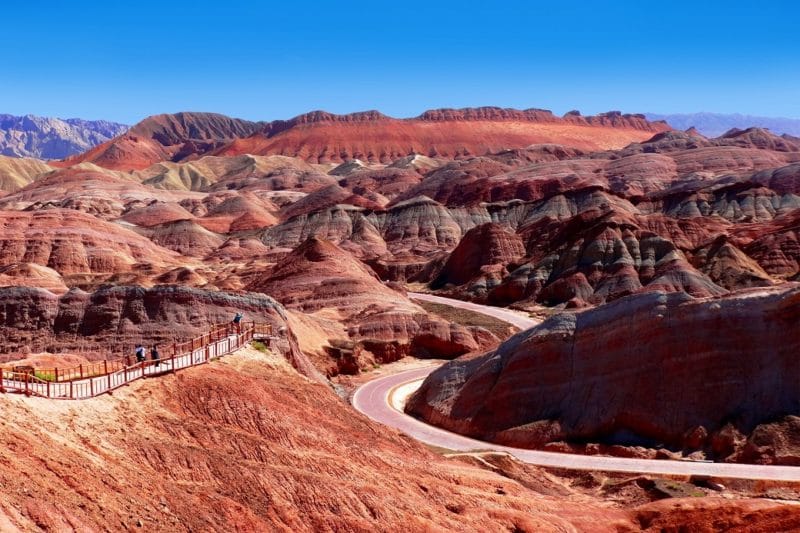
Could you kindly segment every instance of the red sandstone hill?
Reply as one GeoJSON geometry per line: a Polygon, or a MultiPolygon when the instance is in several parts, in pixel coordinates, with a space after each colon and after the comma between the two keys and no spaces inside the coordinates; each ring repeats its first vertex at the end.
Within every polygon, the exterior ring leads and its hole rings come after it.
{"type": "Polygon", "coordinates": [[[108,171],[99,167],[87,168],[80,166],[51,172],[30,183],[21,189],[0,199],[0,209],[17,210],[35,210],[59,207],[85,212],[103,219],[111,219],[119,217],[132,203],[149,201],[154,199],[176,202],[186,199],[202,197],[199,194],[185,191],[162,191],[142,184],[131,175],[108,171]]]}
{"type": "Polygon", "coordinates": [[[508,276],[507,266],[525,256],[525,248],[522,239],[509,228],[493,223],[488,223],[473,228],[467,232],[450,255],[436,278],[431,284],[431,288],[437,289],[447,284],[465,286],[464,290],[472,296],[480,298],[486,295],[487,291],[499,284],[504,277],[508,276]]]}
{"type": "Polygon", "coordinates": [[[330,340],[352,339],[356,344],[353,362],[348,362],[341,359],[326,371],[330,374],[356,371],[370,362],[369,353],[379,362],[389,362],[407,355],[438,357],[452,357],[480,349],[482,341],[497,342],[486,330],[474,331],[427,315],[425,311],[406,297],[404,293],[384,285],[370,268],[330,242],[312,236],[281,260],[267,276],[258,276],[246,289],[271,295],[288,308],[311,315],[320,322],[329,323],[330,340]],[[366,353],[364,357],[358,357],[361,350],[366,353]]]}
{"type": "Polygon", "coordinates": [[[340,115],[318,112],[298,117],[276,128],[272,124],[256,135],[235,141],[216,154],[235,155],[244,153],[289,155],[313,162],[343,161],[351,159],[388,163],[414,153],[435,157],[449,158],[482,155],[542,143],[553,143],[589,150],[619,148],[633,141],[648,139],[654,133],[670,129],[665,123],[648,123],[642,116],[611,113],[595,117],[557,117],[548,111],[480,108],[459,110],[447,109],[429,111],[410,119],[396,119],[374,112],[340,115]]]}
{"type": "MultiPolygon", "coordinates": [[[[593,117],[483,108],[474,110],[440,110],[402,121],[371,112],[342,116],[314,112],[292,120],[260,125],[204,113],[158,116],[84,157],[113,169],[148,168],[128,175],[88,164],[52,171],[35,163],[0,174],[0,282],[0,352],[50,351],[95,349],[97,353],[128,353],[131,343],[190,337],[242,310],[246,318],[269,321],[281,333],[275,349],[304,374],[320,378],[310,359],[327,374],[349,373],[406,355],[452,357],[497,343],[486,331],[448,323],[409,301],[399,286],[381,281],[356,256],[375,268],[383,279],[437,281],[451,294],[498,303],[580,305],[615,300],[619,303],[574,317],[573,350],[567,350],[569,325],[529,335],[521,349],[509,342],[485,365],[505,364],[499,374],[475,372],[472,386],[499,375],[497,390],[480,398],[499,407],[501,422],[532,397],[546,407],[560,400],[561,374],[551,370],[566,357],[583,383],[548,420],[586,412],[602,439],[662,439],[735,459],[800,464],[800,417],[775,417],[746,436],[714,419],[716,413],[753,414],[728,400],[755,392],[760,407],[780,407],[790,387],[773,376],[792,376],[796,297],[776,304],[771,297],[747,292],[732,300],[687,300],[680,290],[699,297],[800,277],[800,154],[797,140],[748,129],[710,140],[689,132],[659,132],[640,117],[614,113],[593,117]],[[274,143],[312,162],[363,154],[368,163],[352,161],[333,170],[285,155],[213,157],[246,143],[274,143]],[[432,143],[438,158],[410,154],[381,169],[382,155],[405,154],[419,138],[432,143]],[[634,407],[609,422],[591,411],[600,403],[617,409],[633,396],[634,407]],[[580,142],[609,143],[619,138],[640,140],[621,149],[590,153],[580,142]],[[627,293],[653,290],[677,292],[621,300],[627,293]],[[532,384],[517,382],[513,371],[531,367],[532,384]],[[710,422],[681,433],[691,415],[710,422]],[[642,338],[654,344],[648,354],[632,353],[642,338]],[[512,148],[473,158],[483,146],[512,148]],[[263,294],[241,292],[244,286],[276,296],[289,310],[263,294]],[[662,392],[653,375],[675,382],[662,392]],[[556,137],[563,144],[528,144],[556,137]],[[740,370],[749,381],[729,379],[740,370]],[[633,393],[618,396],[632,382],[633,393]]],[[[25,449],[0,466],[0,529],[132,529],[139,518],[147,529],[397,529],[412,524],[422,529],[543,530],[550,526],[565,529],[711,528],[790,529],[787,514],[774,503],[664,502],[623,513],[578,494],[538,476],[532,482],[551,493],[545,504],[529,491],[531,468],[485,456],[464,459],[508,476],[439,458],[346,410],[330,391],[289,372],[270,373],[279,359],[215,364],[93,401],[99,412],[11,397],[3,406],[5,449],[25,449]],[[19,472],[39,472],[35,479],[21,479],[19,472]]],[[[537,433],[538,425],[502,433],[510,441],[537,433]]],[[[440,390],[465,395],[457,377],[440,390]]]]}
{"type": "Polygon", "coordinates": [[[179,263],[179,256],[126,228],[112,223],[99,220],[91,215],[68,209],[44,209],[32,211],[0,211],[0,267],[13,265],[17,263],[32,263],[53,269],[62,275],[76,274],[106,276],[135,269],[161,268],[179,263]]]}
{"type": "Polygon", "coordinates": [[[634,141],[643,141],[658,132],[670,129],[665,122],[650,123],[641,115],[625,115],[615,112],[589,117],[571,114],[561,118],[542,110],[518,110],[487,107],[472,109],[444,109],[428,111],[412,119],[395,119],[374,111],[340,115],[317,111],[286,120],[263,123],[255,123],[208,113],[180,113],[173,115],[158,115],[144,120],[126,133],[83,154],[63,161],[59,165],[72,165],[82,162],[91,162],[103,167],[122,170],[141,169],[162,161],[186,161],[206,154],[223,155],[288,155],[312,162],[344,161],[355,158],[388,163],[412,154],[451,158],[461,156],[479,155],[541,143],[552,143],[590,150],[620,148],[634,141]]]}
{"type": "MultiPolygon", "coordinates": [[[[629,297],[603,307],[575,314],[562,313],[506,341],[495,351],[479,357],[455,360],[434,372],[411,399],[407,410],[452,431],[515,446],[536,447],[556,441],[656,446],[660,443],[674,450],[704,450],[720,458],[742,451],[745,437],[760,424],[772,423],[800,410],[800,390],[797,385],[800,332],[796,327],[800,314],[800,289],[795,285],[790,288],[753,289],[729,297],[694,300],[683,294],[653,293],[629,297]]],[[[761,436],[761,446],[769,447],[768,439],[761,436]]],[[[793,432],[796,420],[787,421],[793,432]]]]}
{"type": "Polygon", "coordinates": [[[259,124],[212,113],[205,113],[183,112],[184,113],[155,115],[146,119],[133,127],[125,133],[80,155],[69,158],[57,164],[64,166],[74,165],[83,162],[91,162],[110,169],[119,170],[143,169],[153,164],[165,161],[178,161],[191,158],[199,154],[204,154],[236,138],[250,135],[259,128],[259,124]]]}
{"type": "Polygon", "coordinates": [[[614,211],[588,210],[566,221],[557,221],[546,218],[524,229],[523,235],[528,242],[528,259],[489,293],[490,302],[506,303],[523,299],[532,299],[552,305],[574,301],[578,304],[583,302],[602,303],[636,292],[656,290],[681,291],[697,297],[703,297],[722,294],[727,292],[691,265],[675,241],[679,241],[680,233],[697,228],[681,228],[657,217],[638,217],[614,211]]]}

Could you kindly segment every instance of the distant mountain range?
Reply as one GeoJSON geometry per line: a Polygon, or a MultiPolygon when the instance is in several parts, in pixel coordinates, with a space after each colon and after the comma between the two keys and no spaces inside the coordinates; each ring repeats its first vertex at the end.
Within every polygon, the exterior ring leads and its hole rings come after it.
{"type": "Polygon", "coordinates": [[[83,152],[127,131],[128,126],[103,120],[93,121],[78,119],[65,119],[40,117],[31,115],[19,116],[0,114],[0,155],[16,157],[30,157],[42,159],[60,159],[83,152]]]}
{"type": "MultiPolygon", "coordinates": [[[[16,157],[29,157],[47,160],[62,159],[86,152],[128,131],[130,126],[103,120],[64,119],[41,117],[32,115],[18,116],[0,114],[0,155],[16,157]]],[[[694,127],[705,136],[717,137],[734,128],[743,129],[755,126],[768,129],[778,135],[800,136],[800,119],[700,112],[688,114],[665,114],[649,113],[637,116],[653,121],[664,120],[675,129],[684,130],[694,127]]],[[[494,108],[481,108],[470,112],[482,111],[478,116],[460,116],[466,110],[437,110],[435,117],[432,112],[404,121],[461,122],[468,120],[486,120],[509,119],[503,113],[525,114],[524,120],[545,123],[566,120],[572,123],[580,122],[599,126],[643,128],[641,124],[630,123],[636,115],[605,114],[597,117],[582,117],[576,114],[569,114],[560,119],[540,110],[517,111],[494,108]]],[[[262,123],[238,121],[242,126],[222,136],[216,129],[226,129],[227,123],[217,124],[212,120],[210,138],[222,138],[239,139],[260,131],[264,137],[271,137],[293,127],[295,122],[322,123],[381,122],[394,120],[374,112],[339,116],[318,112],[306,114],[291,120],[262,123]]],[[[177,118],[195,116],[216,117],[230,121],[235,119],[209,114],[177,114],[177,118]]],[[[248,152],[264,147],[246,146],[248,152]]],[[[136,127],[152,123],[152,117],[136,127]]],[[[325,153],[325,147],[315,147],[325,153]]],[[[196,129],[193,124],[188,130],[196,129]]]]}
{"type": "Polygon", "coordinates": [[[752,127],[766,128],[777,135],[786,134],[800,137],[800,119],[795,119],[775,117],[765,117],[737,114],[724,114],[700,112],[689,114],[665,114],[645,113],[646,118],[651,121],[658,120],[666,120],[673,128],[684,130],[694,127],[702,134],[709,137],[717,137],[733,128],[744,129],[752,127]]]}

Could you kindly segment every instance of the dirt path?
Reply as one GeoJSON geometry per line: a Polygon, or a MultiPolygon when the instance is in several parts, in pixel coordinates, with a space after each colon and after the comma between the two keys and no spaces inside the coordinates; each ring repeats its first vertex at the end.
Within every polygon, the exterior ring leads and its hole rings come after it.
{"type": "Polygon", "coordinates": [[[487,306],[423,293],[418,293],[408,292],[409,298],[447,305],[484,314],[506,322],[523,330],[525,330],[539,324],[541,321],[529,317],[523,313],[506,309],[487,306]]]}

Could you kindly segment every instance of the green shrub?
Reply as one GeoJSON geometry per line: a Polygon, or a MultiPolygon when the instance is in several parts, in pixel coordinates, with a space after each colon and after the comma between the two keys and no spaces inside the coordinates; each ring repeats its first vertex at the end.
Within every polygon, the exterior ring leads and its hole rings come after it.
{"type": "Polygon", "coordinates": [[[44,381],[55,381],[55,377],[52,372],[36,371],[34,371],[34,377],[44,381]]]}
{"type": "Polygon", "coordinates": [[[255,340],[251,342],[251,346],[255,349],[261,352],[266,353],[269,351],[267,345],[262,342],[262,341],[255,340]]]}

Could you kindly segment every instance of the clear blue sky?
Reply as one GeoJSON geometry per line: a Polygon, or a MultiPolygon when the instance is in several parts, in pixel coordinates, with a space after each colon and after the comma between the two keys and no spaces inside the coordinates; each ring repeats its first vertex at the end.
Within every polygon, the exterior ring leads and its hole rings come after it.
{"type": "Polygon", "coordinates": [[[255,120],[286,118],[317,108],[340,113],[374,108],[394,116],[413,116],[428,108],[488,105],[549,108],[560,114],[574,108],[588,114],[613,109],[631,112],[738,112],[755,115],[800,117],[800,1],[674,1],[471,1],[317,2],[313,1],[243,2],[239,0],[180,2],[142,0],[123,2],[9,0],[0,6],[0,112],[66,117],[100,118],[133,123],[150,114],[185,110],[212,111],[255,120]]]}

